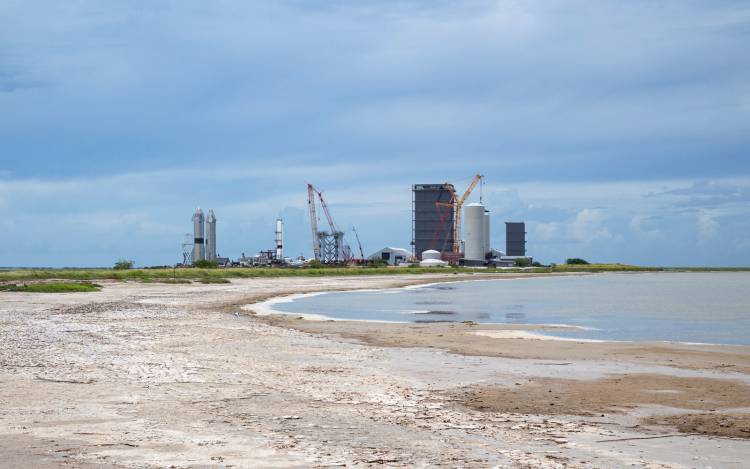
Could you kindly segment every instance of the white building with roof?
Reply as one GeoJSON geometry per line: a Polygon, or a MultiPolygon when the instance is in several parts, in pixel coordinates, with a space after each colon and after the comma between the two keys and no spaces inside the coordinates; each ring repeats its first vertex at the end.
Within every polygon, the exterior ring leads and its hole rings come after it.
{"type": "Polygon", "coordinates": [[[382,260],[386,262],[390,265],[397,265],[401,262],[404,262],[411,257],[411,251],[402,248],[390,247],[386,247],[368,256],[368,259],[373,261],[382,260]]]}

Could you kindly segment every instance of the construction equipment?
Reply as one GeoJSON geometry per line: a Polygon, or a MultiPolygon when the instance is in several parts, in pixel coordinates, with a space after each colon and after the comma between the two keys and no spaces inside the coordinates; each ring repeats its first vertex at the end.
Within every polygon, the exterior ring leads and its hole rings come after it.
{"type": "Polygon", "coordinates": [[[460,199],[457,199],[457,195],[453,190],[449,188],[451,192],[454,212],[454,229],[453,248],[452,250],[453,254],[459,254],[461,246],[461,214],[463,205],[478,183],[482,180],[483,176],[479,174],[475,175],[470,184],[460,199]]]}
{"type": "Polygon", "coordinates": [[[325,263],[333,263],[348,262],[352,259],[350,247],[344,243],[344,235],[343,231],[339,230],[336,225],[322,192],[315,189],[313,185],[308,183],[308,206],[310,214],[313,243],[313,249],[315,260],[325,263]],[[315,195],[317,195],[331,231],[319,231],[317,224],[317,215],[315,207],[315,195]]]}
{"type": "MultiPolygon", "coordinates": [[[[452,188],[452,185],[446,183],[444,186],[451,196],[450,202],[440,202],[441,197],[438,195],[438,200],[435,205],[444,209],[440,211],[440,218],[439,225],[433,236],[433,238],[429,245],[429,249],[435,249],[438,239],[440,239],[442,234],[447,231],[446,229],[446,225],[450,217],[449,216],[451,212],[455,212],[455,193],[452,188]]],[[[442,246],[440,246],[439,253],[444,254],[446,250],[447,236],[443,237],[444,241],[442,246]]]]}
{"type": "Polygon", "coordinates": [[[355,227],[352,227],[352,230],[355,236],[358,246],[360,254],[360,259],[363,260],[365,259],[365,256],[362,245],[358,236],[358,234],[355,227]]]}
{"type": "Polygon", "coordinates": [[[314,259],[317,261],[320,261],[320,247],[318,239],[317,217],[315,203],[315,190],[313,186],[308,183],[308,206],[310,217],[310,221],[312,233],[314,259]]]}

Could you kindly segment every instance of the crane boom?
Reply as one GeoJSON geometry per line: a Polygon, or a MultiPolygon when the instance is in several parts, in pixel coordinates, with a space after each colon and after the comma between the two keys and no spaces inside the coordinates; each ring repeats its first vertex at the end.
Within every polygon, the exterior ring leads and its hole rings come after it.
{"type": "Polygon", "coordinates": [[[326,263],[335,262],[349,262],[352,258],[350,246],[344,241],[343,232],[338,229],[324,197],[322,191],[317,190],[312,184],[308,183],[308,205],[311,221],[311,226],[313,241],[313,249],[316,260],[326,263]],[[330,232],[318,231],[318,220],[316,210],[316,195],[319,200],[327,221],[330,228],[330,232]]]}
{"type": "Polygon", "coordinates": [[[323,196],[322,192],[315,190],[317,193],[326,217],[332,233],[335,233],[339,231],[336,227],[335,223],[323,196]]]}
{"type": "Polygon", "coordinates": [[[365,258],[364,251],[357,232],[355,227],[352,227],[352,230],[355,236],[358,246],[361,258],[363,261],[365,258]]]}
{"type": "Polygon", "coordinates": [[[314,258],[316,261],[320,261],[320,249],[317,232],[318,232],[317,223],[317,218],[315,204],[315,190],[312,184],[308,184],[308,205],[312,235],[313,249],[314,258]]]}
{"type": "Polygon", "coordinates": [[[479,174],[476,174],[469,186],[459,200],[456,200],[456,194],[452,193],[454,204],[454,222],[455,220],[454,229],[454,236],[453,253],[457,255],[460,251],[461,235],[461,213],[462,207],[465,202],[478,183],[482,180],[483,176],[479,174]]]}

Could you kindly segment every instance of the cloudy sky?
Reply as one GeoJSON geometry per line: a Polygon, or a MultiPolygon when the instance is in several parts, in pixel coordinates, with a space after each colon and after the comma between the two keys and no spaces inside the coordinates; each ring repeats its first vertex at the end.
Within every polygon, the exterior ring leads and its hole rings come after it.
{"type": "Polygon", "coordinates": [[[214,209],[218,218],[218,253],[232,257],[272,247],[274,219],[281,214],[287,222],[287,253],[311,255],[306,206],[306,182],[325,190],[338,224],[357,227],[367,252],[389,245],[409,248],[411,224],[410,187],[413,183],[451,181],[463,190],[477,171],[487,176],[482,198],[493,214],[492,246],[504,248],[504,221],[527,221],[529,253],[548,263],[575,256],[595,261],[666,265],[750,265],[750,4],[745,1],[527,1],[481,0],[200,2],[92,1],[2,1],[0,8],[0,266],[106,266],[123,256],[143,265],[172,264],[180,260],[181,244],[196,206],[214,209]]]}

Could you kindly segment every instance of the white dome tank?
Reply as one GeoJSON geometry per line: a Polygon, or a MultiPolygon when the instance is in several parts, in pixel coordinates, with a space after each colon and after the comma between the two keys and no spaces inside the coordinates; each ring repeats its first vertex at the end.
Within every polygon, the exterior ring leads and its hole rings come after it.
{"type": "Polygon", "coordinates": [[[422,252],[422,260],[430,260],[428,259],[440,260],[440,252],[439,252],[435,250],[427,250],[422,252]]]}
{"type": "Polygon", "coordinates": [[[485,242],[484,238],[485,232],[485,212],[483,204],[473,203],[464,207],[465,246],[464,259],[474,261],[480,261],[485,259],[485,242]]]}
{"type": "Polygon", "coordinates": [[[422,267],[444,267],[448,266],[448,262],[437,259],[428,259],[420,261],[419,265],[422,267]]]}

